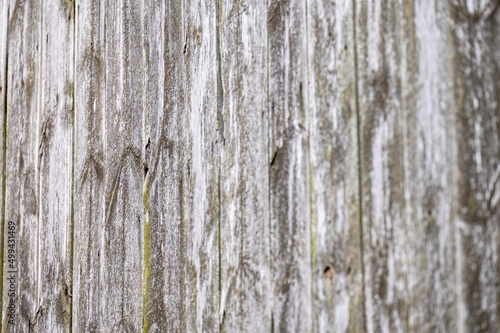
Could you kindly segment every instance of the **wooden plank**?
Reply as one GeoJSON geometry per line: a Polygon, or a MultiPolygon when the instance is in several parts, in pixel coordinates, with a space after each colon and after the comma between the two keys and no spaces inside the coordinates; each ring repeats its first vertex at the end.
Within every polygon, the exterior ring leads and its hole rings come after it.
{"type": "Polygon", "coordinates": [[[105,191],[104,232],[101,240],[100,267],[100,282],[103,290],[100,298],[101,316],[103,331],[130,331],[137,332],[142,329],[142,285],[143,215],[142,187],[143,183],[142,164],[142,95],[144,91],[145,67],[140,65],[143,56],[142,15],[142,4],[133,0],[118,0],[106,3],[105,12],[105,96],[103,149],[104,153],[104,177],[105,191]]]}
{"type": "MultiPolygon", "coordinates": [[[[8,220],[7,223],[7,231],[5,228],[5,217],[4,213],[5,203],[5,182],[6,150],[5,133],[6,129],[7,95],[8,84],[7,77],[8,60],[7,55],[9,16],[9,1],[2,1],[0,4],[0,120],[2,135],[0,139],[0,164],[2,172],[0,177],[1,199],[0,209],[1,223],[1,244],[2,248],[1,257],[2,263],[0,266],[0,276],[2,277],[2,281],[0,284],[0,294],[3,300],[4,277],[7,274],[6,271],[8,267],[4,267],[4,258],[8,259],[8,246],[9,244],[5,237],[6,232],[8,232],[8,220]]],[[[3,304],[0,310],[0,319],[3,319],[3,304]]],[[[2,330],[2,321],[0,321],[0,330],[2,330]]]]}
{"type": "Polygon", "coordinates": [[[454,215],[452,210],[456,203],[453,193],[454,165],[456,151],[453,132],[457,129],[454,121],[453,100],[450,73],[452,73],[452,47],[449,32],[449,8],[445,2],[433,1],[429,2],[409,2],[404,10],[411,12],[412,18],[405,18],[412,23],[407,27],[411,35],[403,37],[408,46],[407,55],[415,54],[412,60],[408,55],[406,61],[406,79],[403,84],[403,89],[405,108],[403,115],[404,165],[405,217],[407,229],[407,255],[406,264],[408,268],[407,288],[409,292],[407,330],[442,331],[457,331],[460,326],[457,316],[456,292],[457,288],[455,254],[456,248],[454,215]],[[409,36],[414,36],[414,45],[410,41],[409,36]]]}
{"type": "Polygon", "coordinates": [[[265,2],[247,3],[243,1],[218,1],[217,43],[218,73],[217,99],[218,119],[218,140],[214,148],[220,156],[220,203],[221,291],[220,316],[221,332],[256,331],[265,332],[271,330],[271,304],[269,222],[270,213],[269,209],[268,104],[267,98],[268,90],[267,7],[265,2]]]}
{"type": "Polygon", "coordinates": [[[360,109],[362,144],[364,265],[366,273],[365,278],[367,331],[453,331],[457,330],[455,297],[455,245],[452,209],[453,205],[453,113],[451,109],[450,79],[451,47],[448,35],[448,8],[442,3],[405,1],[399,4],[386,4],[374,2],[360,3],[358,18],[360,29],[358,40],[359,62],[360,109]]]}
{"type": "Polygon", "coordinates": [[[16,314],[15,325],[7,326],[8,319],[6,308],[10,300],[7,294],[10,284],[4,280],[2,329],[8,332],[28,332],[35,323],[41,314],[38,294],[41,282],[37,279],[39,246],[38,239],[39,190],[39,137],[39,117],[41,89],[40,61],[42,49],[41,40],[41,6],[37,1],[16,2],[9,11],[8,65],[7,79],[8,83],[7,96],[7,120],[6,184],[5,221],[15,221],[16,249],[15,259],[17,271],[15,279],[15,310],[16,314]]]}
{"type": "Polygon", "coordinates": [[[186,15],[186,25],[184,33],[187,38],[184,56],[185,60],[186,108],[185,130],[189,130],[190,155],[183,168],[183,192],[187,199],[184,214],[186,221],[185,232],[186,242],[187,270],[185,274],[186,288],[185,302],[189,316],[185,325],[189,331],[217,331],[219,327],[218,313],[220,301],[219,290],[219,209],[219,157],[215,148],[217,137],[217,98],[216,11],[216,1],[190,0],[184,4],[186,15]]]}
{"type": "Polygon", "coordinates": [[[165,11],[164,3],[159,3],[155,1],[145,1],[144,32],[147,37],[144,42],[144,48],[147,74],[146,79],[146,88],[149,93],[144,96],[143,129],[144,174],[143,197],[144,221],[143,242],[144,246],[143,255],[143,323],[142,332],[166,330],[166,308],[164,301],[166,291],[161,264],[165,258],[163,251],[164,246],[163,239],[167,237],[164,233],[164,227],[160,223],[160,214],[157,214],[159,202],[155,194],[156,187],[149,184],[155,184],[159,149],[166,152],[166,147],[162,149],[160,143],[163,132],[164,104],[164,82],[165,72],[164,65],[165,37],[164,33],[165,11]]]}
{"type": "Polygon", "coordinates": [[[310,127],[311,203],[312,271],[313,309],[314,331],[329,332],[363,331],[363,301],[359,196],[358,167],[358,141],[357,136],[356,83],[354,51],[353,10],[352,1],[341,3],[334,3],[330,1],[312,0],[307,2],[308,42],[309,96],[310,127]]]}
{"type": "Polygon", "coordinates": [[[273,331],[312,331],[312,316],[311,217],[309,137],[307,54],[306,11],[305,2],[285,1],[271,1],[269,3],[268,25],[269,61],[269,102],[270,110],[269,121],[270,205],[272,285],[273,295],[273,331]]]}
{"type": "Polygon", "coordinates": [[[40,133],[39,142],[39,171],[40,201],[38,217],[38,240],[39,244],[37,280],[39,284],[37,299],[40,311],[40,316],[37,321],[31,324],[33,329],[40,332],[64,332],[69,330],[71,325],[71,297],[72,223],[71,204],[72,194],[72,166],[73,123],[74,105],[73,101],[74,85],[74,2],[61,3],[49,2],[42,7],[41,80],[41,100],[38,133],[40,133]]]}
{"type": "Polygon", "coordinates": [[[75,5],[75,88],[74,152],[74,181],[73,192],[74,216],[73,220],[74,226],[73,284],[72,289],[73,311],[72,330],[76,332],[84,331],[94,332],[103,331],[99,299],[103,293],[100,275],[101,240],[103,236],[104,198],[105,181],[104,176],[104,143],[105,73],[104,52],[105,48],[104,27],[104,1],[78,0],[75,5]]]}
{"type": "Polygon", "coordinates": [[[145,107],[144,137],[146,178],[144,188],[144,204],[147,220],[145,236],[144,269],[145,330],[152,331],[176,330],[185,331],[213,331],[218,329],[218,212],[218,159],[215,149],[217,118],[216,110],[215,23],[215,1],[187,1],[182,3],[173,3],[162,6],[151,4],[149,17],[153,17],[156,23],[145,27],[151,37],[145,44],[149,76],[145,107]],[[165,29],[160,31],[155,30],[159,26],[165,29]]]}
{"type": "Polygon", "coordinates": [[[451,15],[450,26],[453,54],[448,58],[452,61],[451,71],[453,75],[454,129],[456,172],[453,185],[456,202],[453,208],[456,226],[456,243],[455,251],[457,263],[458,315],[458,332],[484,332],[500,330],[500,213],[498,209],[500,198],[500,86],[498,79],[500,72],[500,52],[498,48],[500,28],[500,14],[498,1],[451,1],[451,15]]]}
{"type": "Polygon", "coordinates": [[[187,194],[187,164],[191,147],[189,140],[186,106],[187,100],[185,93],[185,59],[184,48],[186,41],[185,24],[186,20],[183,3],[178,2],[168,2],[160,12],[163,22],[162,49],[160,49],[163,63],[158,64],[162,81],[158,92],[163,100],[163,104],[158,105],[157,109],[147,113],[148,120],[145,124],[145,134],[148,138],[145,145],[148,170],[143,191],[144,205],[148,219],[145,233],[146,257],[149,251],[149,259],[145,258],[146,269],[148,274],[146,283],[147,309],[144,331],[186,331],[188,319],[186,299],[186,284],[185,277],[187,264],[185,235],[188,217],[183,215],[186,209],[185,205],[189,205],[187,194]]]}
{"type": "Polygon", "coordinates": [[[404,9],[397,2],[387,3],[376,1],[356,1],[356,33],[357,63],[358,71],[357,82],[359,94],[359,120],[361,183],[361,193],[363,254],[366,330],[372,332],[407,331],[406,325],[408,300],[406,285],[407,272],[405,264],[407,235],[403,218],[404,201],[403,190],[403,155],[401,115],[401,84],[400,80],[402,52],[400,34],[403,24],[401,16],[404,9]]]}

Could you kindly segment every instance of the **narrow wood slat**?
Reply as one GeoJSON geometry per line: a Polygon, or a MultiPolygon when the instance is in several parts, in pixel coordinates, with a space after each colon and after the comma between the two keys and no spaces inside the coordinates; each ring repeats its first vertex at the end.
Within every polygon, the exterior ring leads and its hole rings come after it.
{"type": "Polygon", "coordinates": [[[142,120],[142,96],[144,89],[145,67],[140,65],[143,59],[143,40],[142,3],[131,0],[106,2],[105,13],[105,94],[103,152],[104,150],[104,187],[105,193],[104,202],[105,206],[103,220],[104,231],[101,240],[99,277],[102,290],[100,297],[101,316],[103,331],[118,331],[137,332],[142,329],[142,304],[143,300],[142,289],[142,255],[143,243],[142,230],[144,222],[142,192],[143,179],[142,158],[142,120]]]}
{"type": "Polygon", "coordinates": [[[36,1],[15,2],[9,12],[8,65],[7,78],[8,82],[7,95],[7,119],[6,186],[5,219],[14,221],[16,225],[16,252],[15,256],[17,271],[15,280],[16,304],[16,317],[15,326],[7,326],[6,306],[10,303],[6,293],[9,285],[4,279],[3,311],[2,328],[9,332],[27,332],[36,322],[40,307],[39,291],[41,284],[37,274],[39,267],[39,256],[38,218],[40,207],[40,195],[39,168],[40,162],[39,137],[39,125],[41,93],[41,78],[40,65],[42,48],[41,23],[42,8],[40,3],[36,1]]]}
{"type": "MultiPolygon", "coordinates": [[[[0,166],[2,169],[2,174],[0,177],[0,188],[2,189],[0,203],[0,207],[2,242],[2,260],[6,255],[8,257],[8,242],[6,236],[4,208],[5,208],[5,194],[4,190],[5,178],[5,165],[6,153],[5,144],[6,116],[7,106],[6,101],[8,85],[7,77],[8,59],[7,55],[9,18],[9,13],[10,1],[2,1],[0,4],[0,122],[2,135],[0,139],[0,166]]],[[[7,268],[9,267],[2,264],[0,268],[0,276],[2,276],[1,289],[0,293],[3,301],[3,288],[8,288],[4,281],[3,276],[7,274],[7,268]]],[[[2,328],[4,307],[2,303],[0,318],[0,328],[2,328]]]]}
{"type": "Polygon", "coordinates": [[[41,94],[39,123],[38,128],[39,140],[39,172],[40,200],[38,218],[38,240],[39,244],[37,280],[40,286],[37,294],[40,316],[31,328],[39,332],[65,332],[70,329],[71,317],[71,293],[72,227],[71,214],[73,153],[74,77],[74,2],[61,3],[49,2],[43,5],[41,25],[42,35],[41,52],[41,94]]]}
{"type": "Polygon", "coordinates": [[[358,152],[355,60],[354,53],[355,43],[353,25],[353,10],[352,1],[336,3],[330,1],[312,0],[307,2],[307,10],[309,93],[310,133],[311,201],[312,283],[314,332],[330,332],[363,331],[363,300],[359,196],[358,152]]]}
{"type": "Polygon", "coordinates": [[[269,74],[269,122],[270,203],[271,217],[270,221],[273,306],[273,331],[311,331],[313,327],[312,314],[313,301],[312,296],[311,214],[309,137],[310,133],[309,114],[307,56],[306,1],[277,1],[271,0],[269,4],[268,12],[269,74]]]}
{"type": "Polygon", "coordinates": [[[103,234],[105,174],[104,163],[104,145],[105,129],[104,125],[105,91],[105,70],[104,53],[105,49],[104,26],[104,2],[83,0],[75,2],[75,88],[74,153],[73,197],[74,211],[74,224],[72,310],[73,315],[72,328],[73,332],[88,331],[103,331],[102,320],[102,311],[99,301],[103,292],[100,275],[101,259],[101,242],[103,234]]]}
{"type": "Polygon", "coordinates": [[[453,197],[453,187],[455,152],[454,133],[455,129],[451,81],[452,48],[449,32],[449,10],[446,2],[408,2],[404,10],[409,36],[414,36],[412,43],[408,36],[403,37],[407,45],[406,72],[402,87],[405,107],[403,111],[404,170],[405,214],[407,237],[407,257],[405,261],[408,268],[407,286],[409,301],[407,321],[407,330],[456,331],[460,326],[457,316],[456,292],[457,288],[455,253],[456,248],[454,215],[452,210],[456,202],[453,197]]]}
{"type": "Polygon", "coordinates": [[[370,332],[406,331],[406,325],[408,300],[406,284],[408,275],[406,266],[407,232],[403,217],[404,202],[403,171],[403,156],[401,116],[402,102],[401,91],[402,53],[400,31],[403,27],[401,16],[402,8],[398,2],[386,3],[378,1],[356,1],[356,42],[357,53],[359,120],[361,183],[361,196],[363,239],[362,243],[364,276],[366,330],[370,332]]]}
{"type": "Polygon", "coordinates": [[[215,2],[187,1],[162,5],[149,5],[157,25],[146,26],[152,38],[146,42],[146,53],[149,75],[148,89],[152,95],[146,95],[144,132],[145,166],[147,172],[143,192],[146,221],[144,267],[145,330],[213,331],[218,329],[217,311],[218,307],[218,190],[217,186],[218,178],[217,159],[213,147],[215,140],[216,119],[215,98],[216,89],[215,52],[215,2]]]}
{"type": "Polygon", "coordinates": [[[267,7],[265,2],[246,3],[242,1],[218,1],[217,10],[218,27],[216,31],[217,45],[218,74],[217,91],[218,137],[214,149],[220,157],[220,260],[221,278],[220,323],[222,332],[247,331],[271,331],[271,301],[269,235],[269,213],[268,110],[267,95],[268,91],[267,38],[267,7]]]}
{"type": "Polygon", "coordinates": [[[183,3],[186,14],[185,39],[185,88],[186,107],[185,112],[185,129],[189,134],[190,150],[187,150],[189,157],[183,168],[183,182],[186,187],[184,194],[188,200],[185,208],[186,223],[185,228],[187,267],[184,279],[186,283],[186,295],[184,299],[188,315],[186,326],[189,331],[215,331],[219,329],[218,312],[220,303],[219,286],[219,232],[218,228],[219,216],[219,158],[215,148],[217,137],[217,99],[216,16],[216,1],[190,0],[183,3]]]}
{"type": "Polygon", "coordinates": [[[500,199],[500,84],[498,79],[500,74],[500,52],[498,48],[500,28],[500,14],[498,1],[481,1],[467,2],[451,1],[449,28],[453,53],[449,57],[453,75],[454,125],[452,129],[456,146],[454,152],[456,173],[452,183],[456,202],[452,208],[455,220],[456,244],[454,251],[457,263],[457,273],[456,286],[459,296],[457,301],[458,313],[458,332],[484,332],[500,330],[500,223],[500,212],[498,208],[500,199]]]}

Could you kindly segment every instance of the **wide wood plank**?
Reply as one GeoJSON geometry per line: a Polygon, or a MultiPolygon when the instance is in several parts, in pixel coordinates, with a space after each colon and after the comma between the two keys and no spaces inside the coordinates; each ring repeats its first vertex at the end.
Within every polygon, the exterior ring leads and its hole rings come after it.
{"type": "Polygon", "coordinates": [[[360,213],[359,204],[357,117],[356,101],[355,48],[352,0],[336,3],[330,1],[312,0],[307,2],[309,90],[310,133],[311,201],[311,231],[313,310],[314,332],[330,332],[363,331],[363,296],[362,279],[360,213]]]}
{"type": "Polygon", "coordinates": [[[38,265],[37,280],[40,284],[37,297],[40,310],[40,318],[32,324],[32,329],[41,332],[67,332],[71,325],[71,296],[72,224],[72,159],[74,100],[74,11],[73,2],[62,3],[48,2],[42,7],[41,80],[41,105],[38,129],[39,134],[39,152],[40,210],[38,216],[39,234],[38,265]]]}
{"type": "Polygon", "coordinates": [[[269,122],[270,211],[270,223],[273,303],[273,331],[311,331],[313,327],[312,312],[312,289],[311,222],[310,169],[308,95],[306,2],[271,0],[269,4],[268,12],[269,74],[269,122]]]}
{"type": "Polygon", "coordinates": [[[37,274],[39,267],[39,254],[38,220],[40,205],[39,167],[40,159],[39,140],[41,136],[39,129],[41,86],[40,64],[42,51],[41,34],[41,4],[36,1],[16,2],[9,11],[8,64],[7,79],[8,83],[7,94],[6,172],[5,221],[14,220],[16,241],[15,256],[15,292],[17,297],[15,301],[15,325],[7,326],[8,319],[6,308],[10,301],[7,292],[8,281],[4,279],[4,284],[2,329],[8,332],[27,332],[35,326],[43,311],[38,297],[41,284],[37,274]]]}

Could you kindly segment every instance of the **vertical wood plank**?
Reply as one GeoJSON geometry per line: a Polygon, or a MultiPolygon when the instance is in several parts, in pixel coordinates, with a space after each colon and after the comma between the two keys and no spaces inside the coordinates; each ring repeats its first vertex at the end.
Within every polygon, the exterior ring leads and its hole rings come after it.
{"type": "Polygon", "coordinates": [[[311,219],[309,160],[309,122],[307,93],[308,87],[307,62],[306,1],[277,1],[271,0],[268,7],[269,75],[270,132],[269,155],[270,168],[271,252],[273,303],[273,331],[312,331],[312,316],[311,219]]]}
{"type": "Polygon", "coordinates": [[[146,94],[144,95],[143,146],[144,165],[143,204],[144,214],[143,286],[143,323],[142,332],[154,332],[164,330],[166,310],[164,303],[165,291],[165,281],[160,273],[161,263],[165,258],[162,250],[164,247],[165,231],[157,214],[158,210],[157,206],[163,202],[155,197],[155,188],[149,185],[155,183],[159,154],[162,149],[163,120],[164,116],[164,65],[165,39],[164,35],[165,9],[164,2],[153,1],[145,1],[145,9],[143,17],[145,38],[144,43],[146,78],[146,94]]]}
{"type": "Polygon", "coordinates": [[[15,285],[16,295],[16,325],[7,327],[8,318],[6,310],[9,300],[6,293],[8,282],[4,280],[3,310],[2,327],[8,332],[28,332],[40,316],[39,301],[37,297],[40,285],[37,274],[38,266],[38,252],[39,180],[39,121],[41,77],[40,72],[41,46],[41,4],[36,1],[16,2],[9,14],[8,66],[7,79],[9,83],[7,90],[7,116],[6,189],[5,220],[13,220],[16,225],[16,261],[17,269],[15,285]]]}
{"type": "Polygon", "coordinates": [[[188,198],[183,192],[186,188],[187,163],[190,149],[189,137],[186,108],[187,98],[185,94],[185,59],[184,48],[186,41],[184,26],[186,19],[182,2],[166,2],[162,11],[163,47],[161,51],[163,63],[157,65],[163,69],[162,91],[163,105],[158,105],[156,115],[152,111],[147,115],[149,121],[145,125],[147,139],[145,147],[146,160],[149,168],[143,190],[144,205],[148,219],[145,234],[145,253],[150,250],[149,263],[145,261],[149,275],[147,283],[147,303],[148,311],[144,331],[186,331],[187,314],[185,273],[186,269],[186,241],[185,235],[187,217],[184,216],[188,198]]]}
{"type": "Polygon", "coordinates": [[[215,148],[217,137],[217,92],[216,15],[216,1],[190,0],[185,3],[187,23],[185,30],[185,43],[186,111],[185,130],[188,130],[191,149],[189,158],[183,168],[183,182],[186,187],[183,191],[189,200],[185,206],[186,226],[186,255],[188,259],[187,270],[185,274],[186,294],[185,301],[189,315],[186,326],[191,331],[215,331],[219,330],[218,312],[220,303],[219,288],[219,232],[218,228],[219,216],[219,158],[215,148]]]}
{"type": "MultiPolygon", "coordinates": [[[[8,259],[8,243],[5,236],[8,231],[5,227],[6,224],[4,211],[5,205],[5,177],[6,153],[5,144],[7,104],[7,86],[8,82],[7,78],[8,60],[7,54],[8,46],[9,11],[10,1],[2,1],[0,4],[0,122],[2,135],[0,139],[0,165],[2,172],[0,176],[1,199],[0,204],[1,228],[1,244],[2,248],[1,257],[2,263],[0,267],[0,275],[2,279],[0,283],[0,294],[3,300],[4,277],[8,267],[4,265],[4,259],[8,259]]],[[[0,310],[0,329],[2,329],[3,315],[3,304],[0,310]]]]}
{"type": "Polygon", "coordinates": [[[268,108],[267,95],[268,91],[267,6],[263,1],[248,3],[241,1],[218,1],[217,57],[218,61],[217,109],[218,115],[218,139],[214,148],[220,156],[220,176],[221,294],[220,315],[221,331],[228,332],[254,330],[264,332],[271,330],[271,296],[269,256],[269,207],[268,108]]]}
{"type": "Polygon", "coordinates": [[[74,2],[59,3],[48,1],[42,8],[41,100],[40,116],[38,129],[39,135],[39,196],[40,200],[38,220],[39,228],[38,237],[39,247],[37,280],[40,285],[37,296],[41,316],[32,324],[32,329],[41,332],[64,332],[69,330],[71,318],[71,289],[72,223],[71,219],[73,123],[74,105],[73,101],[74,85],[74,2]]]}
{"type": "Polygon", "coordinates": [[[457,235],[457,245],[455,250],[457,257],[457,288],[459,292],[458,308],[459,312],[459,327],[461,332],[484,332],[500,330],[500,256],[500,213],[498,209],[500,198],[500,84],[498,80],[500,73],[500,52],[498,48],[500,28],[500,14],[498,1],[450,1],[451,7],[450,29],[452,38],[454,85],[455,118],[456,162],[456,172],[454,185],[457,202],[454,207],[457,235]]]}
{"type": "Polygon", "coordinates": [[[72,307],[73,312],[72,331],[77,332],[84,331],[97,332],[103,330],[99,301],[103,292],[100,275],[101,240],[103,235],[104,199],[104,146],[105,70],[104,55],[105,45],[104,2],[88,0],[77,0],[75,6],[76,13],[75,20],[75,110],[74,133],[74,184],[73,188],[74,218],[74,241],[72,307]]]}
{"type": "Polygon", "coordinates": [[[361,189],[362,223],[363,227],[363,253],[366,329],[369,332],[405,331],[407,297],[405,283],[406,239],[405,226],[402,218],[404,210],[401,114],[401,46],[400,33],[402,22],[400,4],[396,2],[366,1],[356,1],[356,36],[359,102],[361,189]]]}
{"type": "Polygon", "coordinates": [[[413,33],[415,44],[407,40],[408,50],[415,49],[415,59],[406,57],[407,79],[403,86],[405,108],[402,121],[405,144],[404,161],[405,215],[408,239],[407,251],[409,305],[408,312],[408,330],[447,331],[457,331],[461,325],[457,320],[457,307],[456,296],[457,284],[455,254],[456,249],[455,236],[455,226],[453,208],[456,204],[453,194],[453,182],[455,170],[456,150],[454,139],[455,124],[454,119],[452,87],[452,56],[453,48],[450,37],[449,8],[447,2],[435,1],[409,1],[405,9],[413,14],[413,25],[408,27],[413,33]]]}
{"type": "MultiPolygon", "coordinates": [[[[160,98],[159,102],[152,97],[146,97],[144,136],[146,178],[143,192],[146,215],[144,280],[145,318],[145,330],[152,331],[174,330],[189,331],[212,331],[218,329],[217,309],[218,305],[218,184],[217,156],[213,150],[216,134],[216,110],[215,106],[216,81],[215,52],[215,2],[188,1],[151,8],[154,18],[165,30],[153,34],[155,39],[146,42],[146,51],[150,73],[158,73],[150,76],[150,86],[160,98]],[[164,61],[156,63],[155,56],[164,61]],[[157,88],[157,81],[161,82],[161,87],[157,88]]],[[[155,29],[153,25],[145,29],[155,29]]]]}
{"type": "Polygon", "coordinates": [[[336,3],[329,1],[311,0],[307,2],[308,22],[308,51],[310,130],[311,182],[311,219],[313,291],[313,309],[314,331],[329,332],[363,331],[363,291],[359,215],[357,119],[355,81],[353,14],[352,0],[336,3]]]}
{"type": "Polygon", "coordinates": [[[142,161],[142,97],[145,81],[145,66],[140,66],[143,56],[142,3],[134,0],[119,0],[106,3],[105,14],[105,66],[106,76],[105,85],[104,136],[103,140],[104,152],[104,174],[105,192],[104,233],[101,238],[100,263],[100,279],[102,287],[100,298],[103,331],[128,331],[139,332],[142,328],[142,259],[143,239],[142,235],[143,217],[142,188],[143,184],[142,161]]]}

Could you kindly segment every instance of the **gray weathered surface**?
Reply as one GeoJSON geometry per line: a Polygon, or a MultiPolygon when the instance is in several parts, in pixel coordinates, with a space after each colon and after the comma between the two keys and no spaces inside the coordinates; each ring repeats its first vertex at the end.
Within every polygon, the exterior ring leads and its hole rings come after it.
{"type": "Polygon", "coordinates": [[[352,2],[339,4],[329,1],[309,0],[308,5],[308,43],[310,138],[311,198],[311,232],[313,309],[314,331],[325,332],[363,331],[363,306],[362,273],[360,243],[358,168],[357,169],[358,151],[354,50],[355,45],[354,40],[352,2]]]}
{"type": "MultiPolygon", "coordinates": [[[[17,260],[16,289],[18,293],[16,308],[17,325],[10,327],[7,331],[26,332],[36,320],[39,307],[39,293],[41,285],[37,281],[40,262],[38,255],[39,244],[38,223],[40,186],[39,179],[39,127],[41,87],[41,55],[42,51],[41,22],[42,8],[37,1],[27,1],[23,3],[17,2],[11,6],[9,13],[7,87],[6,160],[5,220],[11,220],[16,223],[17,233],[17,242],[16,246],[17,260]]],[[[6,328],[6,307],[9,300],[4,286],[2,329],[6,328]]]]}
{"type": "MultiPolygon", "coordinates": [[[[5,238],[4,235],[5,231],[3,226],[5,225],[4,221],[5,217],[4,213],[5,203],[5,193],[4,189],[5,179],[5,138],[4,134],[6,129],[5,119],[7,88],[7,59],[9,11],[9,1],[2,1],[0,4],[0,120],[2,135],[0,141],[0,162],[2,172],[0,177],[1,199],[1,204],[0,211],[2,223],[1,229],[2,237],[2,261],[6,253],[8,242],[4,242],[5,238]]],[[[0,284],[0,294],[3,301],[3,291],[5,286],[3,280],[0,284]]],[[[0,273],[3,278],[6,268],[3,263],[0,267],[0,273]]],[[[1,314],[4,309],[2,301],[1,314]]],[[[0,319],[4,316],[0,314],[0,319]]]]}
{"type": "Polygon", "coordinates": [[[103,331],[99,298],[102,293],[102,285],[100,278],[100,252],[103,233],[104,201],[104,115],[105,100],[104,43],[104,12],[103,3],[99,1],[76,1],[75,7],[75,86],[81,87],[75,90],[74,140],[73,161],[74,168],[73,175],[73,232],[74,236],[73,253],[72,314],[72,328],[74,332],[94,332],[103,331]]]}
{"type": "Polygon", "coordinates": [[[220,260],[221,268],[220,323],[222,332],[249,331],[253,330],[265,332],[271,329],[271,316],[270,301],[271,297],[269,243],[269,205],[268,123],[267,96],[268,85],[267,72],[267,31],[266,27],[267,7],[263,1],[252,4],[241,1],[227,1],[219,0],[218,5],[218,41],[219,81],[217,86],[218,136],[214,149],[220,156],[220,260]]]}
{"type": "Polygon", "coordinates": [[[269,69],[269,171],[271,254],[271,264],[273,296],[273,331],[308,331],[312,330],[311,245],[311,217],[309,137],[307,54],[306,3],[293,1],[270,1],[268,17],[269,69]]]}
{"type": "Polygon", "coordinates": [[[38,126],[38,176],[40,196],[38,216],[38,237],[39,241],[37,283],[37,311],[40,311],[40,317],[32,321],[31,328],[39,332],[67,332],[71,324],[71,293],[72,227],[71,223],[73,150],[74,82],[74,14],[73,3],[50,2],[42,6],[41,77],[41,90],[38,126]]]}
{"type": "Polygon", "coordinates": [[[0,121],[4,135],[0,141],[3,248],[2,332],[139,332],[187,331],[402,332],[438,331],[491,332],[500,330],[500,103],[500,13],[498,0],[420,0],[378,1],[344,0],[262,1],[194,0],[32,1],[0,1],[0,121]],[[7,326],[8,220],[17,223],[17,326],[7,326]]]}

